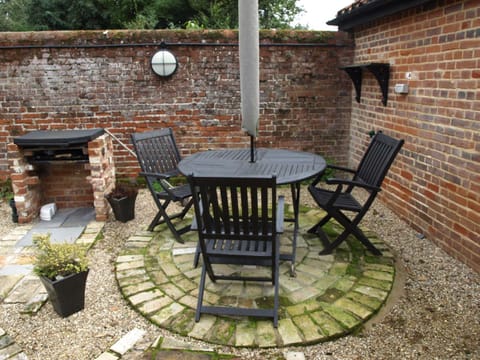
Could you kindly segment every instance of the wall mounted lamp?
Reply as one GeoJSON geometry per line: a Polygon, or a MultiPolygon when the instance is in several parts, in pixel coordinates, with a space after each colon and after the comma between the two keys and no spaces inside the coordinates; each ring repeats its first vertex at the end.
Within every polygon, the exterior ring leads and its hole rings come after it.
{"type": "Polygon", "coordinates": [[[152,56],[151,61],[151,65],[153,72],[159,76],[164,77],[168,77],[174,74],[177,69],[178,65],[177,59],[176,59],[175,55],[168,50],[162,48],[152,56]]]}

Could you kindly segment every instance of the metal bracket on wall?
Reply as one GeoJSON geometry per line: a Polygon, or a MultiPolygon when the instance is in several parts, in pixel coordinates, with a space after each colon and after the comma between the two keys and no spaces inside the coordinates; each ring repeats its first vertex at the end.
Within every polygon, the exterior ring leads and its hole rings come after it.
{"type": "Polygon", "coordinates": [[[382,104],[386,106],[388,98],[388,90],[390,67],[389,63],[370,63],[366,64],[355,64],[346,66],[339,68],[347,72],[353,83],[355,88],[356,94],[356,100],[359,104],[361,97],[362,73],[363,69],[367,69],[373,74],[377,81],[380,87],[382,94],[382,104]]]}

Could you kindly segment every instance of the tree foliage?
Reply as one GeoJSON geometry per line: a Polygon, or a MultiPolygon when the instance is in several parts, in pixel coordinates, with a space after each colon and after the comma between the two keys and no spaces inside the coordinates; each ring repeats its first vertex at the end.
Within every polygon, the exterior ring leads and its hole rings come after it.
{"type": "MultiPolygon", "coordinates": [[[[207,28],[211,29],[232,28],[238,28],[238,0],[77,0],[73,1],[57,0],[0,0],[0,31],[51,30],[123,29],[192,28],[207,28]]],[[[289,28],[295,16],[303,10],[296,4],[297,0],[259,0],[259,19],[261,28],[289,28]]]]}

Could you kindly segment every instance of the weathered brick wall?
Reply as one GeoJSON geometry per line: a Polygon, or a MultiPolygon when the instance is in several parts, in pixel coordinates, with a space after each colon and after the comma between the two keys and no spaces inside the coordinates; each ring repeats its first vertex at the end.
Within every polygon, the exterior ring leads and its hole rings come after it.
{"type": "Polygon", "coordinates": [[[387,106],[382,106],[379,86],[371,73],[365,72],[360,105],[352,101],[351,145],[353,160],[357,162],[368,140],[364,134],[370,130],[380,130],[406,141],[400,156],[390,171],[382,198],[398,214],[408,221],[411,225],[461,261],[480,271],[480,93],[480,1],[453,1],[434,1],[427,5],[397,14],[355,29],[355,63],[384,62],[391,65],[391,74],[387,106]],[[410,90],[407,95],[394,94],[394,84],[409,84],[410,90]]]}
{"type": "MultiPolygon", "coordinates": [[[[211,148],[248,146],[249,138],[240,130],[240,107],[237,32],[233,31],[142,31],[3,33],[0,43],[0,175],[5,178],[9,173],[5,144],[11,142],[13,137],[33,130],[48,129],[106,128],[129,146],[131,133],[161,127],[172,127],[184,155],[211,148]],[[177,57],[179,64],[177,72],[170,79],[160,79],[150,69],[150,58],[159,48],[163,40],[177,57]]],[[[261,116],[258,146],[279,147],[317,152],[342,163],[347,163],[350,110],[350,85],[348,77],[339,72],[338,67],[351,61],[353,53],[351,42],[345,34],[326,32],[267,31],[261,33],[261,116]]],[[[114,151],[117,176],[134,176],[139,170],[135,158],[125,149],[115,142],[114,151]]]]}

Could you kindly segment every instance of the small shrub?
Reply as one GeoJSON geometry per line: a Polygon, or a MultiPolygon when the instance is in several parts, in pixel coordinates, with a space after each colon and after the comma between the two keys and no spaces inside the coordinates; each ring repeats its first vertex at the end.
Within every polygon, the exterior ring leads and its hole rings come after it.
{"type": "Polygon", "coordinates": [[[125,197],[129,197],[136,196],[138,193],[138,189],[136,185],[131,183],[119,182],[118,182],[115,187],[113,191],[107,196],[114,199],[120,199],[125,197]]]}
{"type": "Polygon", "coordinates": [[[85,271],[88,269],[88,263],[85,247],[77,244],[61,243],[51,243],[50,238],[50,234],[37,234],[33,236],[33,242],[37,248],[37,253],[34,265],[34,271],[37,275],[46,277],[52,280],[56,280],[69,275],[85,271]]]}
{"type": "Polygon", "coordinates": [[[13,191],[11,181],[10,179],[5,180],[7,181],[0,182],[0,198],[6,200],[13,198],[13,191]]]}

